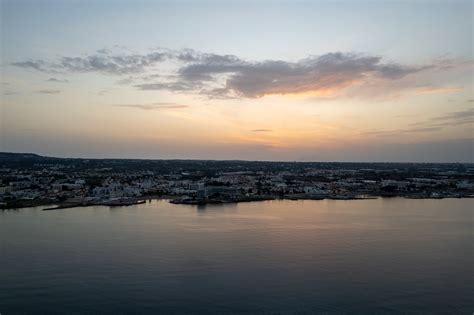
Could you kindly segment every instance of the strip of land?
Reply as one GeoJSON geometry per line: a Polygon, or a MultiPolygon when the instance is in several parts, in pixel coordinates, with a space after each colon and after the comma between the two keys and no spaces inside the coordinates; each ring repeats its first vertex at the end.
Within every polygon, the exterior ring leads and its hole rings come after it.
{"type": "Polygon", "coordinates": [[[45,157],[33,154],[0,153],[0,209],[12,209],[47,205],[47,210],[102,205],[114,207],[135,205],[156,198],[169,199],[171,203],[197,205],[244,202],[280,199],[298,200],[309,199],[358,200],[385,197],[400,197],[420,199],[469,198],[474,197],[474,164],[466,163],[343,163],[297,162],[216,161],[208,160],[132,160],[110,159],[70,159],[45,157]]]}

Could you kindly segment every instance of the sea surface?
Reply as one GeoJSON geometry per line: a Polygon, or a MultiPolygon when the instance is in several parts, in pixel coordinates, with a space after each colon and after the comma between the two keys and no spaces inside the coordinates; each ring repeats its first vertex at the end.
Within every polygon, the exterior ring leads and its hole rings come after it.
{"type": "Polygon", "coordinates": [[[0,211],[0,311],[1,315],[18,314],[83,313],[214,314],[373,313],[449,313],[472,314],[474,310],[474,240],[473,229],[474,199],[416,200],[393,198],[372,200],[270,201],[207,206],[173,205],[164,200],[152,201],[142,205],[112,208],[104,206],[47,211],[36,208],[0,211]]]}

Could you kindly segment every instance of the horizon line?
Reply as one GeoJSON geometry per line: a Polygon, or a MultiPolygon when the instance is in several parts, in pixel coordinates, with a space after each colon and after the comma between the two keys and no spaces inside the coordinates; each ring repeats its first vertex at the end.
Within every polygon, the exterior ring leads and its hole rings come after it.
{"type": "Polygon", "coordinates": [[[245,162],[268,163],[334,163],[347,164],[351,163],[356,164],[423,164],[474,164],[474,162],[464,162],[460,161],[456,162],[435,162],[407,161],[403,162],[387,161],[312,161],[284,160],[257,160],[235,159],[208,159],[186,158],[136,158],[114,157],[76,157],[52,156],[29,152],[12,152],[0,151],[0,155],[4,154],[33,155],[41,158],[60,159],[90,160],[131,160],[154,161],[206,161],[213,162],[211,161],[220,162],[245,162]]]}

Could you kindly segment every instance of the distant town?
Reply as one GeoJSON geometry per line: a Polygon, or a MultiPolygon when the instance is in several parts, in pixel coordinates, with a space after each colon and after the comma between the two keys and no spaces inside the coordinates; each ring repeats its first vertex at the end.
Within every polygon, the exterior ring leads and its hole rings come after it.
{"type": "Polygon", "coordinates": [[[59,158],[45,157],[34,154],[0,153],[0,208],[7,209],[36,206],[51,206],[45,209],[55,209],[95,205],[122,206],[142,203],[149,199],[166,198],[172,203],[193,204],[223,203],[280,199],[362,199],[384,197],[427,198],[474,198],[474,164],[362,163],[284,162],[189,160],[148,160],[59,158]]]}

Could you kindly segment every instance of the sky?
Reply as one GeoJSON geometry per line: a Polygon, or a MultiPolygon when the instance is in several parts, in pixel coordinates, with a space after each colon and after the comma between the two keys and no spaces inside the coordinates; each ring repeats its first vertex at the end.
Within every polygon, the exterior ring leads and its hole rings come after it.
{"type": "Polygon", "coordinates": [[[29,152],[58,157],[180,159],[223,159],[301,161],[474,162],[474,84],[473,1],[150,1],[72,0],[50,1],[0,0],[1,25],[0,58],[0,152],[29,152]]]}

